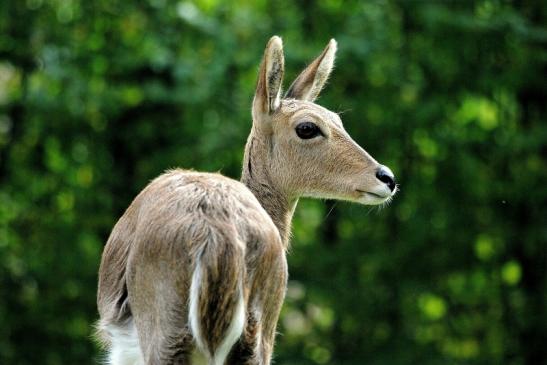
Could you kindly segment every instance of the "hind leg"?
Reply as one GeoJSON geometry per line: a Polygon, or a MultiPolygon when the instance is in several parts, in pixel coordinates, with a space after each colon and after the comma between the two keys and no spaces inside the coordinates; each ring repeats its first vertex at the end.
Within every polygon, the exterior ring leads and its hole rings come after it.
{"type": "Polygon", "coordinates": [[[230,354],[228,365],[268,365],[271,361],[278,319],[284,299],[288,276],[285,252],[281,245],[272,244],[265,247],[255,259],[259,258],[252,283],[247,316],[247,322],[242,336],[230,354]]]}
{"type": "Polygon", "coordinates": [[[191,363],[191,353],[193,349],[193,340],[187,325],[188,312],[186,291],[180,277],[173,275],[176,271],[170,267],[152,262],[141,262],[131,272],[128,281],[128,289],[129,301],[136,327],[145,365],[186,365],[191,363]],[[150,285],[151,274],[155,274],[162,278],[172,278],[169,280],[162,280],[150,285]]]}
{"type": "Polygon", "coordinates": [[[108,353],[105,364],[112,365],[143,365],[147,364],[186,365],[191,363],[190,359],[190,355],[193,349],[193,341],[188,331],[184,330],[182,334],[178,331],[176,335],[168,336],[164,333],[161,338],[151,344],[143,355],[141,345],[133,318],[132,317],[124,323],[120,324],[109,324],[102,327],[102,331],[108,338],[108,353]]]}
{"type": "Polygon", "coordinates": [[[262,313],[262,324],[259,347],[260,356],[262,360],[262,364],[270,364],[274,346],[277,324],[284,299],[287,285],[288,273],[286,259],[283,250],[283,255],[279,257],[277,264],[273,269],[272,276],[267,279],[271,282],[265,290],[271,294],[266,296],[263,303],[264,309],[262,313]]]}
{"type": "Polygon", "coordinates": [[[136,326],[138,330],[143,354],[144,364],[151,365],[187,365],[191,364],[191,356],[194,346],[193,339],[189,330],[180,314],[167,308],[161,308],[166,311],[162,314],[158,311],[140,313],[136,322],[136,326]]]}
{"type": "Polygon", "coordinates": [[[185,323],[184,317],[172,308],[162,307],[163,314],[159,311],[142,312],[134,311],[139,314],[135,323],[139,333],[139,339],[141,344],[143,360],[143,364],[152,365],[187,365],[191,364],[191,356],[194,346],[193,339],[189,330],[185,323]]]}

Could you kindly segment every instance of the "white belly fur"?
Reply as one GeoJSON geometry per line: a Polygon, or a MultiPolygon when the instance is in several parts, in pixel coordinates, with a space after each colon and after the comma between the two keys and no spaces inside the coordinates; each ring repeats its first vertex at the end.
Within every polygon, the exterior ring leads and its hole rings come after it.
{"type": "Polygon", "coordinates": [[[142,354],[138,337],[137,331],[132,319],[123,326],[109,324],[106,329],[110,335],[111,341],[110,352],[108,356],[108,365],[144,365],[144,359],[142,354]]]}

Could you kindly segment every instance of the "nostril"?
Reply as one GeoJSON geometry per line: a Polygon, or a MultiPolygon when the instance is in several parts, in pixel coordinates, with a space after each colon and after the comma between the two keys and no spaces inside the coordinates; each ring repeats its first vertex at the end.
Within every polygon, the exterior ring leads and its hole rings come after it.
{"type": "Polygon", "coordinates": [[[387,168],[381,167],[377,170],[376,175],[377,179],[381,181],[387,185],[392,192],[394,190],[396,185],[395,182],[393,174],[387,168]]]}

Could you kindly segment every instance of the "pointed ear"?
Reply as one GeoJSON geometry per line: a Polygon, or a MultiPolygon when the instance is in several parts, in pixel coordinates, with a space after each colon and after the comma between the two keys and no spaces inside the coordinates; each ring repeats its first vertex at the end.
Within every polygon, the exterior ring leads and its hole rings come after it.
{"type": "Polygon", "coordinates": [[[282,81],[284,72],[284,60],[283,47],[281,38],[277,36],[273,36],[269,41],[266,47],[260,68],[256,90],[253,102],[253,120],[258,121],[265,116],[269,115],[276,111],[280,106],[282,81]]]}
{"type": "Polygon", "coordinates": [[[325,84],[334,66],[335,55],[337,48],[337,42],[333,39],[331,39],[327,46],[319,56],[300,74],[290,87],[285,96],[287,98],[291,98],[309,101],[314,101],[318,96],[325,84]]]}

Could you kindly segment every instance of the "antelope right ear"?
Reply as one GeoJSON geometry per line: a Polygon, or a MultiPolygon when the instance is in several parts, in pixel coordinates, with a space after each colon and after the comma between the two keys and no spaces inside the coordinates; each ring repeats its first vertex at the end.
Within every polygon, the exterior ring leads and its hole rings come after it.
{"type": "Polygon", "coordinates": [[[277,36],[273,36],[269,41],[265,50],[258,77],[257,85],[252,107],[253,120],[257,122],[261,121],[266,117],[270,115],[280,107],[282,82],[284,71],[284,60],[283,47],[281,38],[277,36]]]}
{"type": "Polygon", "coordinates": [[[323,51],[297,78],[290,87],[285,96],[287,98],[291,98],[313,102],[318,96],[325,84],[333,68],[335,56],[337,49],[337,42],[332,38],[323,51]]]}

